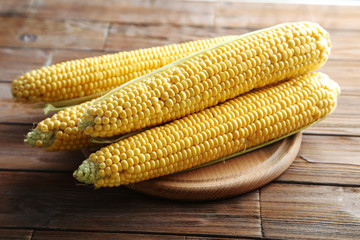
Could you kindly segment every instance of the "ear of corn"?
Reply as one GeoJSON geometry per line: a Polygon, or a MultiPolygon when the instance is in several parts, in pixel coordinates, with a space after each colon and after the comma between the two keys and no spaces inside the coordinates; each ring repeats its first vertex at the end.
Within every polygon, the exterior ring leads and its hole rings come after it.
{"type": "Polygon", "coordinates": [[[317,69],[325,63],[330,52],[330,45],[328,33],[317,24],[300,22],[279,25],[274,27],[237,37],[179,60],[146,76],[135,79],[115,89],[95,102],[88,108],[80,125],[80,129],[85,129],[85,133],[93,137],[110,137],[171,121],[220,103],[256,88],[271,84],[317,69]]]}
{"type": "Polygon", "coordinates": [[[79,150],[85,148],[93,148],[97,149],[101,146],[108,143],[116,141],[116,139],[123,139],[129,134],[118,136],[114,139],[94,139],[90,136],[85,134],[83,130],[79,129],[79,122],[86,109],[90,105],[92,101],[89,101],[78,105],[66,108],[54,114],[50,117],[45,119],[37,124],[36,128],[35,128],[29,132],[24,140],[24,142],[34,147],[42,148],[48,151],[64,151],[79,150]]]}
{"type": "Polygon", "coordinates": [[[85,111],[92,101],[89,101],[78,105],[71,107],[66,108],[54,114],[50,117],[45,119],[37,124],[36,128],[29,132],[26,137],[25,142],[26,143],[32,146],[43,148],[49,151],[53,151],[76,150],[91,146],[90,137],[81,130],[78,127],[79,122],[82,115],[85,111]]]}
{"type": "Polygon", "coordinates": [[[14,80],[12,84],[12,92],[14,99],[25,103],[44,102],[52,102],[65,100],[98,94],[109,90],[130,80],[150,72],[167,64],[194,52],[207,48],[216,43],[224,41],[232,37],[230,36],[224,36],[215,38],[170,45],[117,53],[64,62],[28,72],[14,80]]]}
{"type": "Polygon", "coordinates": [[[338,94],[340,93],[340,87],[326,75],[321,73],[310,73],[282,83],[256,90],[228,101],[220,105],[212,107],[161,126],[155,127],[105,147],[90,155],[73,174],[79,181],[95,185],[95,187],[110,187],[137,182],[181,171],[205,164],[228,155],[254,147],[297,131],[323,118],[335,108],[338,94]]]}
{"type": "MultiPolygon", "coordinates": [[[[98,148],[103,145],[115,141],[112,139],[93,139],[88,135],[85,134],[79,127],[80,120],[86,109],[91,103],[93,101],[88,101],[78,105],[66,108],[54,114],[50,117],[45,119],[37,124],[36,128],[35,128],[29,132],[24,140],[24,142],[34,147],[42,148],[48,151],[64,151],[79,150],[85,148],[98,148]]],[[[121,139],[127,137],[123,135],[114,139],[121,139]]]]}

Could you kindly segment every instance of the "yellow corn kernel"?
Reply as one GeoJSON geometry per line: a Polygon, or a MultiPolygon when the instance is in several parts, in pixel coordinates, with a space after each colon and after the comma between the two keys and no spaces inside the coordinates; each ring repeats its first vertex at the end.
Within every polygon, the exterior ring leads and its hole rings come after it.
{"type": "Polygon", "coordinates": [[[51,102],[83,97],[96,94],[107,91],[132,79],[148,73],[167,64],[192,53],[209,47],[217,43],[228,39],[232,36],[224,36],[215,38],[188,42],[180,44],[176,44],[124,52],[99,56],[64,62],[28,72],[14,80],[12,84],[12,94],[15,99],[22,102],[51,102]]]}
{"type": "MultiPolygon", "coordinates": [[[[149,129],[103,148],[92,155],[89,159],[85,160],[73,174],[79,181],[99,187],[108,187],[137,182],[170,174],[194,167],[217,160],[222,160],[236,153],[242,152],[256,146],[260,146],[305,128],[328,115],[336,107],[337,97],[340,93],[340,87],[326,75],[321,73],[309,73],[278,84],[261,88],[227,101],[221,104],[163,125],[149,129]],[[118,168],[115,184],[110,184],[109,180],[114,176],[114,171],[102,172],[103,165],[95,156],[105,156],[105,153],[109,153],[107,157],[112,160],[116,156],[120,156],[122,169],[118,168]],[[143,163],[133,161],[135,154],[145,155],[150,157],[141,157],[143,163]]],[[[111,167],[119,162],[108,162],[111,167]]]]}
{"type": "Polygon", "coordinates": [[[37,124],[37,127],[28,133],[25,142],[30,145],[43,148],[49,151],[53,151],[76,150],[91,146],[90,137],[84,133],[90,130],[89,129],[83,130],[78,129],[78,124],[82,115],[87,107],[92,103],[89,101],[79,105],[62,110],[55,114],[51,118],[47,118],[37,124]]]}
{"type": "Polygon", "coordinates": [[[330,49],[329,34],[317,24],[300,22],[279,25],[274,27],[229,40],[214,47],[185,58],[145,77],[137,79],[119,87],[93,103],[85,114],[85,118],[81,120],[80,129],[89,126],[95,126],[85,133],[94,136],[107,137],[123,134],[177,119],[230,99],[254,89],[302,74],[318,68],[327,61],[330,49]],[[110,104],[115,107],[119,107],[118,117],[112,116],[122,120],[120,127],[108,131],[104,130],[102,122],[88,121],[89,116],[107,118],[104,114],[92,114],[102,109],[106,109],[110,104]],[[306,48],[312,52],[300,51],[298,55],[295,48],[299,47],[296,42],[292,48],[288,41],[294,41],[300,38],[306,40],[299,43],[306,48]],[[135,109],[141,109],[141,111],[129,111],[130,102],[136,103],[135,109]],[[298,36],[287,40],[288,35],[298,36]],[[141,102],[131,101],[135,98],[141,102]],[[306,47],[311,45],[317,48],[306,47]]]}

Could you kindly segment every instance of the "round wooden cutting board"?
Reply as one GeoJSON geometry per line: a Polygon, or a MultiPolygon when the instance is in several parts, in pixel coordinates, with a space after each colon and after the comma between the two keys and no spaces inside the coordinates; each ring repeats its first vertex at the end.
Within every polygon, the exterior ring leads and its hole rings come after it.
{"type": "Polygon", "coordinates": [[[126,186],[130,189],[143,193],[164,198],[179,200],[198,201],[220,199],[237,195],[251,191],[265,185],[279,176],[287,169],[296,157],[300,148],[302,136],[301,132],[272,144],[226,161],[217,163],[209,166],[171,175],[133,184],[126,186]]]}

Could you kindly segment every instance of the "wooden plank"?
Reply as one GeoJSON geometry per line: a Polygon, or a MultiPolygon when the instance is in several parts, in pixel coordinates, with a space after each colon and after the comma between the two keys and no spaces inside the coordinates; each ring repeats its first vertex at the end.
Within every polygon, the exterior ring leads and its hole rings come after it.
{"type": "Polygon", "coordinates": [[[73,172],[83,160],[84,156],[80,151],[54,152],[50,152],[24,144],[23,140],[27,133],[31,128],[31,126],[25,125],[14,125],[0,124],[0,144],[2,147],[0,151],[0,168],[10,170],[32,170],[55,171],[62,171],[73,172]]]}
{"type": "Polygon", "coordinates": [[[34,231],[33,235],[32,240],[46,240],[50,239],[55,240],[66,240],[71,239],[84,240],[88,240],[90,235],[92,240],[119,240],[117,239],[126,240],[132,240],[136,239],[149,240],[185,240],[184,236],[169,235],[149,234],[138,234],[126,233],[92,232],[87,232],[65,231],[34,231]]]}
{"type": "Polygon", "coordinates": [[[326,62],[324,66],[318,70],[327,74],[334,80],[340,84],[341,90],[342,95],[346,94],[359,95],[360,93],[360,73],[358,70],[360,67],[360,61],[343,61],[333,60],[330,55],[330,59],[326,62]]]}
{"type": "Polygon", "coordinates": [[[67,173],[22,172],[2,171],[0,175],[0,198],[3,202],[0,206],[0,227],[15,227],[22,226],[27,228],[56,229],[80,231],[110,231],[115,232],[152,233],[156,234],[165,233],[180,235],[188,234],[242,237],[261,237],[259,200],[258,191],[220,201],[196,202],[185,202],[165,200],[142,195],[123,188],[101,188],[96,190],[92,188],[76,184],[71,174],[67,173]]]}
{"type": "Polygon", "coordinates": [[[354,59],[356,60],[360,60],[360,43],[358,40],[360,37],[360,32],[359,30],[355,31],[345,30],[338,29],[340,30],[334,30],[330,29],[329,31],[330,35],[330,40],[332,45],[330,58],[333,59],[345,59],[350,60],[354,59]]]}
{"type": "Polygon", "coordinates": [[[351,114],[347,114],[341,115],[333,114],[329,116],[321,122],[317,123],[309,128],[304,130],[305,133],[310,134],[332,134],[339,135],[356,136],[360,136],[360,128],[359,115],[355,116],[350,113],[351,114]]]}
{"type": "Polygon", "coordinates": [[[76,1],[66,0],[38,0],[35,8],[32,9],[33,16],[49,19],[57,18],[58,19],[85,19],[97,21],[106,21],[126,23],[157,24],[164,23],[168,24],[206,26],[213,25],[214,21],[214,2],[192,1],[174,1],[158,0],[154,1],[148,0],[117,0],[107,1],[97,0],[93,1],[81,0],[76,1]]]}
{"type": "MultiPolygon", "coordinates": [[[[105,49],[116,51],[122,50],[120,51],[152,47],[164,45],[209,38],[226,35],[240,35],[255,30],[250,28],[228,28],[202,27],[169,25],[145,25],[113,23],[111,26],[108,37],[105,44],[105,49]]],[[[356,40],[360,38],[360,31],[330,30],[332,46],[330,60],[360,60],[360,43],[356,40]]],[[[86,52],[77,51],[80,55],[67,58],[67,60],[78,59],[87,56],[91,56],[92,51],[87,55],[86,52]]],[[[101,51],[94,51],[94,53],[101,53],[101,51]]],[[[346,67],[346,62],[341,65],[346,67]]],[[[69,51],[70,56],[72,56],[69,51]]]]}
{"type": "Polygon", "coordinates": [[[360,63],[359,61],[342,61],[330,59],[319,71],[323,72],[327,74],[341,86],[341,94],[339,97],[338,105],[335,111],[325,119],[305,131],[309,133],[326,133],[353,135],[360,135],[360,118],[358,108],[360,101],[360,81],[357,81],[360,77],[359,71],[360,63]]]}
{"type": "Polygon", "coordinates": [[[326,28],[332,29],[351,30],[360,30],[359,14],[360,10],[360,5],[351,6],[343,5],[328,5],[281,3],[257,2],[259,3],[248,2],[220,1],[216,3],[215,26],[220,27],[250,27],[257,28],[270,27],[270,26],[285,22],[302,21],[310,21],[317,22],[326,28]]]}
{"type": "Polygon", "coordinates": [[[322,136],[308,135],[304,134],[301,147],[298,155],[294,162],[290,166],[277,180],[278,181],[315,183],[328,184],[353,185],[360,186],[360,148],[360,137],[322,136]]]}
{"type": "Polygon", "coordinates": [[[360,118],[359,106],[360,102],[360,92],[359,95],[352,95],[344,93],[345,94],[340,94],[340,96],[338,98],[338,104],[336,109],[333,113],[333,114],[340,115],[345,115],[350,114],[354,116],[358,116],[360,118]]]}
{"type": "Polygon", "coordinates": [[[19,239],[25,240],[29,240],[32,238],[33,230],[21,229],[0,229],[0,240],[21,240],[19,239]]]}
{"type": "MultiPolygon", "coordinates": [[[[192,236],[188,236],[187,235],[186,240],[224,240],[226,239],[229,240],[233,238],[217,237],[202,237],[192,236]]],[[[250,240],[254,238],[244,238],[240,237],[242,238],[237,238],[235,239],[244,240],[250,240]]],[[[257,237],[256,239],[258,239],[257,237]]]]}
{"type": "Polygon", "coordinates": [[[48,48],[96,49],[102,49],[106,36],[108,28],[108,23],[68,20],[55,20],[31,18],[7,17],[0,17],[0,46],[7,47],[25,47],[48,48]]]}
{"type": "Polygon", "coordinates": [[[47,50],[35,49],[27,49],[5,48],[0,48],[0,70],[1,74],[0,77],[0,81],[4,81],[11,82],[19,76],[25,73],[34,69],[40,68],[45,65],[51,56],[51,52],[47,50]]]}
{"type": "Polygon", "coordinates": [[[0,82],[0,109],[2,109],[2,113],[0,116],[0,123],[26,123],[30,124],[38,122],[42,120],[47,117],[52,115],[52,113],[45,115],[44,114],[41,108],[35,108],[36,104],[26,104],[14,101],[11,94],[11,83],[5,82],[6,83],[0,82]]]}
{"type": "Polygon", "coordinates": [[[0,1],[0,15],[5,16],[21,16],[26,15],[28,11],[31,6],[33,1],[31,0],[4,0],[0,1]]]}
{"type": "Polygon", "coordinates": [[[266,238],[307,239],[360,239],[360,200],[360,188],[304,185],[278,184],[271,184],[261,190],[261,204],[263,233],[266,238]]]}
{"type": "Polygon", "coordinates": [[[334,112],[327,117],[323,120],[315,124],[303,132],[317,134],[323,134],[330,133],[334,134],[355,135],[360,136],[360,115],[359,111],[360,99],[360,95],[349,95],[341,94],[338,99],[338,105],[334,112]]]}
{"type": "Polygon", "coordinates": [[[113,23],[111,27],[105,46],[105,49],[116,50],[129,50],[152,47],[184,42],[197,40],[210,38],[218,36],[242,34],[248,32],[248,29],[226,29],[210,27],[202,27],[186,26],[168,25],[170,24],[162,25],[138,25],[134,24],[128,25],[113,23]]]}

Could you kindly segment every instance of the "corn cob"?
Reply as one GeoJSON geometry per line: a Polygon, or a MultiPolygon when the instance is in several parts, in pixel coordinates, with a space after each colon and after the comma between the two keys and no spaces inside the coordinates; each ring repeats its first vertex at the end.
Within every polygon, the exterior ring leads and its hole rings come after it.
{"type": "Polygon", "coordinates": [[[339,86],[326,75],[321,73],[310,73],[279,84],[258,89],[224,103],[160,126],[152,128],[105,147],[90,155],[73,174],[79,181],[89,184],[93,184],[97,187],[110,187],[137,182],[185,170],[211,162],[217,159],[223,161],[225,156],[231,155],[291,134],[304,128],[323,118],[336,107],[337,97],[340,92],[339,86]]]}
{"type": "Polygon", "coordinates": [[[85,133],[94,137],[109,137],[123,134],[177,119],[227,100],[254,89],[305,73],[318,68],[325,63],[330,52],[329,34],[317,24],[304,22],[283,24],[267,29],[244,35],[216,45],[210,48],[179,60],[147,75],[133,80],[113,90],[93,103],[87,110],[80,124],[80,129],[85,129],[85,133]]]}
{"type": "MultiPolygon", "coordinates": [[[[13,83],[13,90],[16,88],[21,88],[20,85],[28,84],[29,79],[34,78],[39,80],[40,75],[44,76],[45,72],[52,72],[56,74],[52,77],[58,79],[64,78],[61,71],[72,69],[79,72],[87,73],[77,77],[84,78],[93,71],[107,68],[101,65],[112,63],[118,64],[116,72],[121,74],[121,80],[115,84],[120,84],[130,80],[138,75],[147,73],[158,67],[183,56],[210,46],[218,42],[228,40],[232,36],[224,36],[211,39],[188,42],[182,44],[165,46],[128,52],[125,52],[97,57],[65,62],[25,74],[13,83]],[[133,69],[131,64],[139,64],[147,68],[141,73],[133,74],[136,69],[139,70],[139,67],[133,69]],[[18,82],[25,77],[25,83],[18,82]],[[122,62],[116,58],[123,59],[122,62]],[[124,76],[124,71],[128,74],[124,76]]],[[[76,150],[91,146],[90,136],[85,135],[83,131],[79,130],[78,125],[80,118],[92,101],[88,101],[78,105],[67,108],[40,122],[37,127],[27,134],[25,142],[33,146],[44,148],[49,151],[72,150],[76,150]]],[[[116,85],[107,85],[107,88],[98,88],[97,82],[99,79],[93,78],[94,81],[88,86],[96,86],[90,94],[97,93],[93,91],[105,91],[116,85]]],[[[58,100],[69,99],[63,95],[63,99],[57,98],[52,98],[52,100],[58,100]]],[[[40,101],[50,101],[50,99],[37,99],[40,101]]],[[[54,83],[62,85],[60,80],[54,83]]],[[[82,93],[74,97],[83,97],[82,93]]],[[[62,81],[71,80],[69,73],[69,78],[62,81]]],[[[47,90],[51,91],[49,86],[47,90]]],[[[51,90],[56,90],[56,87],[51,90]]],[[[56,95],[61,92],[57,92],[56,95]]]]}
{"type": "Polygon", "coordinates": [[[91,146],[90,137],[78,128],[78,124],[82,115],[85,111],[92,101],[87,101],[87,102],[71,107],[69,107],[56,113],[49,118],[47,118],[37,124],[36,128],[29,132],[26,137],[25,142],[32,146],[40,147],[45,149],[49,151],[53,151],[76,150],[91,146]]]}
{"type": "Polygon", "coordinates": [[[138,77],[185,56],[189,54],[209,47],[216,43],[224,41],[232,37],[230,36],[224,36],[215,38],[170,45],[117,53],[64,62],[28,72],[14,80],[12,84],[12,94],[15,99],[22,102],[53,102],[82,97],[96,94],[107,91],[132,79],[138,77]]]}

